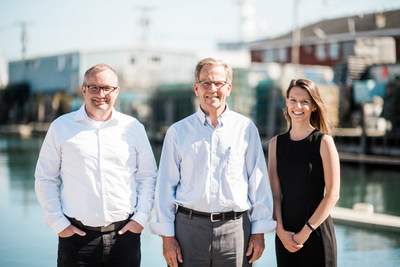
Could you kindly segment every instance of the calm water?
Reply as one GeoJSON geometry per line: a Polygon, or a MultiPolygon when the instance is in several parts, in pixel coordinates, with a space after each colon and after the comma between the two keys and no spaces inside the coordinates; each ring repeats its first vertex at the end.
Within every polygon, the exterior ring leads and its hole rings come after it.
{"type": "MultiPolygon", "coordinates": [[[[51,229],[43,224],[41,209],[37,202],[34,190],[34,170],[42,139],[38,138],[22,139],[18,137],[0,136],[0,227],[1,231],[0,246],[0,267],[30,266],[46,267],[56,266],[57,236],[51,229]]],[[[385,213],[400,216],[400,168],[394,169],[383,167],[377,168],[355,165],[342,165],[342,180],[340,206],[349,207],[358,202],[367,202],[374,204],[376,212],[385,213]]],[[[347,266],[358,267],[364,266],[400,266],[400,233],[372,230],[342,225],[335,225],[338,243],[338,258],[339,266],[347,266]]],[[[162,254],[162,246],[161,239],[157,236],[152,235],[146,227],[142,235],[142,267],[166,266],[162,254]]],[[[252,266],[258,267],[265,266],[276,266],[274,255],[274,232],[266,235],[266,249],[261,259],[252,266]]]]}

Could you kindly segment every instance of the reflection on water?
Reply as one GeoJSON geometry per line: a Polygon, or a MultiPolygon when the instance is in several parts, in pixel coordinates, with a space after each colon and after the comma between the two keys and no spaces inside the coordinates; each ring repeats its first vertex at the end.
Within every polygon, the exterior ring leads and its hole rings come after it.
{"type": "Polygon", "coordinates": [[[355,267],[360,266],[378,266],[382,267],[391,266],[400,266],[400,233],[387,232],[383,231],[375,231],[354,227],[334,225],[337,237],[338,247],[338,266],[350,266],[355,267]]]}
{"type": "Polygon", "coordinates": [[[391,215],[400,216],[400,167],[375,166],[358,164],[341,164],[341,182],[340,197],[338,205],[344,207],[351,208],[356,203],[366,203],[373,204],[375,213],[382,213],[391,215]]]}
{"type": "MultiPolygon", "coordinates": [[[[40,147],[42,142],[42,138],[36,138],[22,139],[18,137],[0,136],[0,229],[2,229],[2,237],[0,241],[0,266],[35,266],[40,267],[55,266],[57,249],[57,235],[48,227],[43,224],[41,209],[37,202],[34,190],[34,170],[40,147]]],[[[368,202],[374,204],[376,212],[383,212],[400,216],[399,197],[400,170],[383,168],[372,168],[368,166],[358,166],[346,164],[342,166],[341,198],[339,202],[340,206],[349,207],[358,202],[368,202]]],[[[338,266],[400,266],[400,233],[387,232],[340,225],[335,225],[338,244],[338,266]]],[[[151,235],[147,226],[142,234],[142,267],[167,266],[163,260],[161,239],[157,236],[151,235]]],[[[276,266],[274,250],[275,233],[268,233],[266,237],[266,249],[262,257],[253,266],[257,267],[266,266],[276,266]]],[[[154,151],[160,151],[159,146],[154,151]]]]}

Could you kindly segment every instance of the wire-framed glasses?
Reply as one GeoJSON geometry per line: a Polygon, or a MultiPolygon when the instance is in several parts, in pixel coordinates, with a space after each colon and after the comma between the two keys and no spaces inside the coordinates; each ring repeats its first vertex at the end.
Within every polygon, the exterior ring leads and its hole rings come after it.
{"type": "Polygon", "coordinates": [[[213,84],[214,84],[214,86],[218,89],[219,89],[226,85],[227,84],[229,83],[225,81],[199,81],[198,84],[199,84],[206,89],[211,89],[213,84]]]}

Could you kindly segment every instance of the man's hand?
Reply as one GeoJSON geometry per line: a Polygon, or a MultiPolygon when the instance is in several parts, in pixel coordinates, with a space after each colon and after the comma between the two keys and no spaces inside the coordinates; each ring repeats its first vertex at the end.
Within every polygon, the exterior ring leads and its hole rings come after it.
{"type": "Polygon", "coordinates": [[[168,266],[173,267],[178,267],[178,260],[181,264],[183,261],[180,247],[178,243],[178,242],[175,237],[170,237],[162,236],[163,242],[163,254],[168,266]]]}
{"type": "Polygon", "coordinates": [[[122,229],[118,231],[119,236],[120,235],[122,235],[128,230],[134,233],[140,234],[142,232],[143,228],[144,227],[135,221],[134,220],[130,220],[122,229]]]}
{"type": "Polygon", "coordinates": [[[71,236],[75,234],[77,234],[81,236],[85,236],[86,234],[85,232],[79,229],[71,224],[72,225],[70,225],[62,231],[58,233],[59,237],[64,238],[70,237],[71,236]]]}
{"type": "Polygon", "coordinates": [[[260,258],[264,250],[265,246],[264,238],[264,234],[262,233],[258,233],[260,234],[252,234],[249,241],[248,248],[246,253],[246,257],[247,256],[253,255],[252,256],[249,261],[249,263],[253,263],[254,262],[260,258]]]}

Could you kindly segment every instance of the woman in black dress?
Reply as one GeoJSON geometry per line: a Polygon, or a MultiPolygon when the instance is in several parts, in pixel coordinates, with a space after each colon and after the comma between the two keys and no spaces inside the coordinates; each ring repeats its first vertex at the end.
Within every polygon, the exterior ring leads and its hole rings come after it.
{"type": "Polygon", "coordinates": [[[269,147],[268,167],[274,201],[274,217],[277,222],[275,245],[277,262],[278,266],[337,266],[337,258],[336,241],[332,219],[329,215],[339,198],[340,180],[340,167],[338,154],[333,139],[329,134],[330,132],[326,109],[322,101],[317,87],[312,81],[305,79],[292,80],[286,94],[286,102],[285,115],[288,126],[288,131],[271,139],[269,147]]]}

